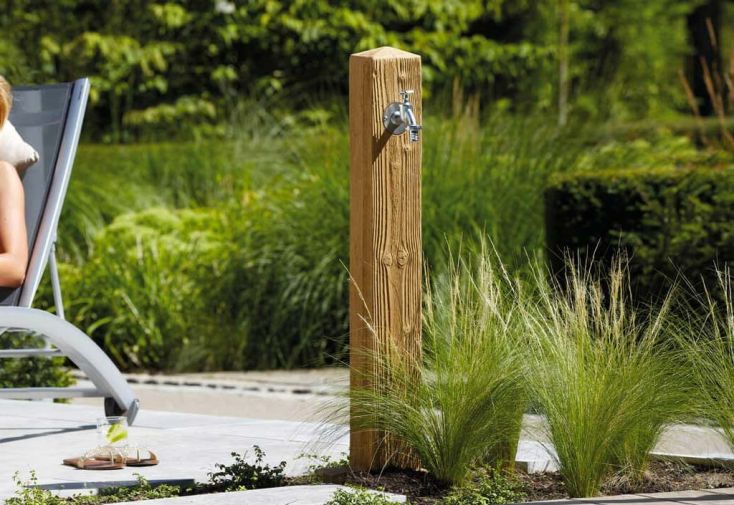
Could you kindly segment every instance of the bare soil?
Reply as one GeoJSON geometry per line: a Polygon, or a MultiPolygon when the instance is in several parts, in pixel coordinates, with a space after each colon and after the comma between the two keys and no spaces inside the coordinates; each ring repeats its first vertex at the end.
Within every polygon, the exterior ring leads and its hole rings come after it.
{"type": "MultiPolygon", "coordinates": [[[[606,482],[601,492],[605,496],[628,494],[649,493],[734,487],[734,473],[733,469],[693,466],[678,462],[657,462],[652,462],[641,483],[633,483],[623,478],[613,477],[606,482]]],[[[380,474],[353,473],[343,474],[339,482],[367,487],[408,496],[411,504],[422,505],[438,504],[441,498],[450,490],[434,481],[427,472],[387,470],[380,474]]],[[[555,472],[528,474],[521,471],[515,471],[515,477],[520,484],[527,497],[527,501],[540,501],[569,498],[560,474],[555,472]]]]}

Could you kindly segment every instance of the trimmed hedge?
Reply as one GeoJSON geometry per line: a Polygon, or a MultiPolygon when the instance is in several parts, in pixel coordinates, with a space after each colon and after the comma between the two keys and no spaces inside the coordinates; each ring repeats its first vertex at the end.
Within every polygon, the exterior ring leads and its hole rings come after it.
{"type": "Polygon", "coordinates": [[[635,295],[639,300],[654,301],[668,292],[681,273],[699,294],[704,285],[713,286],[716,281],[715,265],[721,266],[734,260],[734,168],[659,169],[613,170],[558,174],[550,179],[545,195],[546,241],[551,269],[561,278],[566,254],[571,253],[578,261],[606,265],[615,254],[625,251],[630,259],[629,269],[635,295]]]}

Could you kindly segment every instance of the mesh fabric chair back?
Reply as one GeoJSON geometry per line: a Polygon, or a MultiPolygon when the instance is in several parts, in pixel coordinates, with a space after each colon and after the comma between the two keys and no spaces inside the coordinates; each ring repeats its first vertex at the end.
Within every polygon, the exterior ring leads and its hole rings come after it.
{"type": "Polygon", "coordinates": [[[64,178],[55,177],[57,170],[65,169],[58,162],[67,122],[74,83],[42,86],[19,87],[13,88],[14,102],[9,118],[24,139],[38,151],[41,159],[27,170],[23,176],[26,204],[26,220],[28,232],[30,257],[29,270],[24,285],[16,289],[0,288],[0,306],[12,306],[19,305],[23,292],[33,291],[27,298],[31,299],[46,263],[37,266],[38,272],[31,272],[30,267],[34,266],[34,259],[38,259],[37,249],[41,246],[39,236],[42,220],[48,208],[52,185],[64,178]]]}

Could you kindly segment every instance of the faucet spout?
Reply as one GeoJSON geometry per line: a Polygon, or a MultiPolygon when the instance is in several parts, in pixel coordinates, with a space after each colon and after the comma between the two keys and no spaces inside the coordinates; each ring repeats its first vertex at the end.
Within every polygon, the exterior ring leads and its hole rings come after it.
{"type": "Polygon", "coordinates": [[[404,110],[406,117],[407,128],[409,133],[410,142],[419,142],[420,138],[420,131],[423,126],[418,124],[414,114],[412,106],[409,103],[404,110]]]}
{"type": "Polygon", "coordinates": [[[422,125],[418,124],[415,115],[414,110],[409,97],[415,91],[411,90],[405,90],[400,92],[402,102],[396,103],[391,103],[385,110],[383,117],[384,126],[388,131],[394,135],[399,135],[408,130],[410,142],[420,142],[420,132],[422,125]]]}

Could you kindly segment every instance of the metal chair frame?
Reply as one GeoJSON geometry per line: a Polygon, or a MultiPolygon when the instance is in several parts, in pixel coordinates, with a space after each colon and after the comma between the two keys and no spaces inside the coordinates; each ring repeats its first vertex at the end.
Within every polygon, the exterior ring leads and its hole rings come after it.
{"type": "MultiPolygon", "coordinates": [[[[59,220],[69,183],[75,156],[77,150],[90,88],[89,79],[81,79],[72,83],[68,106],[59,148],[56,158],[46,200],[36,234],[31,242],[32,246],[25,281],[9,306],[0,306],[0,328],[31,333],[45,339],[47,345],[43,348],[19,349],[0,349],[0,358],[17,358],[66,356],[92,381],[93,387],[41,387],[0,389],[0,398],[11,399],[31,399],[93,397],[105,397],[105,415],[126,415],[129,423],[133,422],[139,408],[139,402],[122,374],[112,361],[93,340],[78,328],[65,320],[61,287],[58,272],[55,247],[59,220]],[[56,314],[32,308],[32,302],[47,266],[50,275],[56,314]]],[[[16,88],[16,94],[22,94],[24,90],[42,91],[44,86],[16,88]]],[[[21,130],[22,125],[15,124],[21,130]]]]}

